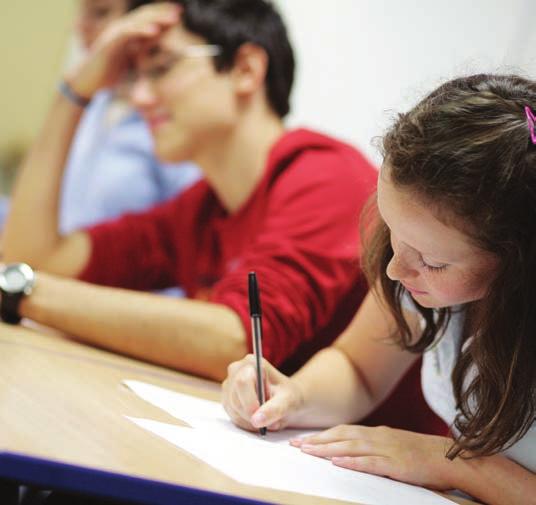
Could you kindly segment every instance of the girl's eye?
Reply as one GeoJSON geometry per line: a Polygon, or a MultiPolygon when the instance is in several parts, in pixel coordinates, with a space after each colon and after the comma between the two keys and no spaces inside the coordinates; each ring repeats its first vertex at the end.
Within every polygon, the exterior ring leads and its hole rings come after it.
{"type": "Polygon", "coordinates": [[[449,265],[445,264],[437,266],[433,266],[428,264],[421,257],[421,260],[422,266],[427,270],[425,271],[437,273],[444,271],[447,267],[449,265]]]}

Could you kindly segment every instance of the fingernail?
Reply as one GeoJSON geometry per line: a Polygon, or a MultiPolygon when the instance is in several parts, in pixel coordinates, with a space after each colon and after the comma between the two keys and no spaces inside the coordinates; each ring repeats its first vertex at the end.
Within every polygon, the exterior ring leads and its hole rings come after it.
{"type": "Polygon", "coordinates": [[[254,426],[265,426],[266,422],[266,416],[261,412],[262,413],[257,413],[252,416],[251,421],[254,426]]]}
{"type": "Polygon", "coordinates": [[[294,446],[301,446],[302,442],[303,441],[299,438],[291,438],[290,440],[289,438],[289,443],[294,446]]]}
{"type": "Polygon", "coordinates": [[[331,460],[332,464],[339,466],[344,466],[348,465],[351,461],[351,458],[345,457],[331,457],[331,460]]]}

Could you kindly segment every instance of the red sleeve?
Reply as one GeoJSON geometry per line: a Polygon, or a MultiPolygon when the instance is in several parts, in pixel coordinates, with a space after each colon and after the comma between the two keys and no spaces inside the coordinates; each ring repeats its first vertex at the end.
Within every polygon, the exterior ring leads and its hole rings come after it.
{"type": "Polygon", "coordinates": [[[117,219],[100,224],[87,229],[92,245],[91,256],[85,268],[79,276],[81,280],[104,285],[141,290],[153,290],[177,285],[176,268],[178,247],[174,242],[174,222],[180,213],[181,198],[178,197],[142,213],[128,214],[117,219]]]}
{"type": "Polygon", "coordinates": [[[277,180],[271,191],[270,200],[262,231],[234,271],[223,278],[213,287],[212,301],[227,305],[240,315],[248,334],[248,342],[251,348],[251,332],[247,300],[247,271],[255,270],[258,276],[263,314],[263,354],[274,364],[279,365],[296,351],[299,345],[311,339],[331,321],[342,299],[350,290],[361,274],[359,267],[359,214],[365,202],[374,189],[378,172],[362,157],[357,168],[355,153],[350,161],[344,154],[325,151],[309,151],[298,158],[277,180]]]}

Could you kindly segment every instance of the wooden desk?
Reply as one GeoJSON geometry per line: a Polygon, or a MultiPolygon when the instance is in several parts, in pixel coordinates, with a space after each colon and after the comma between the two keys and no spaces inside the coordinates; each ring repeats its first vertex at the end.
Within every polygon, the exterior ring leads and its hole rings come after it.
{"type": "MultiPolygon", "coordinates": [[[[153,419],[179,425],[178,420],[142,400],[120,383],[124,379],[136,379],[174,390],[216,400],[219,396],[220,385],[89,347],[60,336],[31,329],[0,324],[0,476],[48,488],[62,489],[128,500],[132,503],[171,504],[182,503],[244,503],[260,501],[298,505],[307,504],[332,504],[344,502],[242,485],[161,439],[139,428],[122,416],[126,415],[153,419]]],[[[469,502],[457,499],[460,504],[469,502]]]]}

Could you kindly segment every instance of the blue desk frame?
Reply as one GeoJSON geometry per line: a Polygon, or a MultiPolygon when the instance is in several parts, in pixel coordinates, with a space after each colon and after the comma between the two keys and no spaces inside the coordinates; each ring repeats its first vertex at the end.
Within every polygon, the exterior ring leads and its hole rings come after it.
{"type": "Polygon", "coordinates": [[[237,504],[252,505],[269,503],[199,489],[99,470],[6,452],[0,452],[0,477],[28,485],[98,497],[126,501],[130,503],[153,505],[175,505],[179,504],[198,505],[227,504],[237,504]]]}

